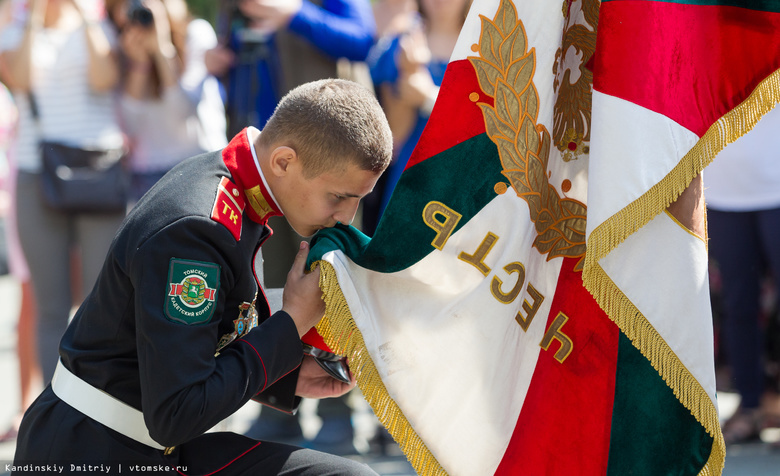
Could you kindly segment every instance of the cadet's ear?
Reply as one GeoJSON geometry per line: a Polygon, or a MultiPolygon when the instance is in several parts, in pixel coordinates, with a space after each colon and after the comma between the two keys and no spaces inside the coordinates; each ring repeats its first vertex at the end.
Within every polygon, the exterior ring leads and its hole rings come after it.
{"type": "Polygon", "coordinates": [[[299,158],[295,150],[287,146],[279,146],[272,150],[269,163],[273,174],[280,177],[288,174],[296,167],[300,167],[299,158]]]}

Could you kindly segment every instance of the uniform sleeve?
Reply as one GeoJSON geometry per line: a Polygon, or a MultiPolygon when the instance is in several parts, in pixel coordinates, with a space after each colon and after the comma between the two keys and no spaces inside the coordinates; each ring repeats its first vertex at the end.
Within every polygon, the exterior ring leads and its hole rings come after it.
{"type": "Polygon", "coordinates": [[[252,400],[280,411],[292,414],[296,413],[303,399],[295,394],[300,367],[298,367],[254,396],[252,400]]]}
{"type": "Polygon", "coordinates": [[[333,58],[346,58],[352,61],[361,61],[365,60],[374,41],[376,27],[370,3],[366,0],[324,0],[323,7],[318,7],[307,0],[303,0],[302,8],[293,18],[289,26],[291,31],[305,38],[314,45],[333,58]]]}
{"type": "MultiPolygon", "coordinates": [[[[165,446],[178,445],[200,435],[237,410],[251,398],[292,372],[301,364],[302,349],[294,323],[286,313],[276,313],[248,334],[225,348],[215,357],[220,331],[219,324],[224,314],[239,311],[226,308],[226,300],[238,291],[251,294],[255,291],[236,289],[243,276],[235,275],[247,269],[232,237],[224,227],[206,218],[187,218],[170,225],[145,242],[138,250],[131,265],[131,277],[135,290],[137,348],[144,419],[153,439],[165,446]]],[[[242,300],[251,301],[254,296],[248,295],[242,300]]]]}

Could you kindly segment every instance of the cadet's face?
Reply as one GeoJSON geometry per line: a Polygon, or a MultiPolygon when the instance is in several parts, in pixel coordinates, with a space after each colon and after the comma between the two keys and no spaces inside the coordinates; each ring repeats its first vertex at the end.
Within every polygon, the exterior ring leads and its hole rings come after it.
{"type": "Polygon", "coordinates": [[[360,200],[372,191],[381,173],[364,170],[350,163],[342,169],[323,173],[309,180],[299,173],[293,179],[284,203],[280,204],[291,227],[301,236],[310,236],[321,229],[333,226],[337,223],[347,224],[351,223],[356,213],[360,200]]]}

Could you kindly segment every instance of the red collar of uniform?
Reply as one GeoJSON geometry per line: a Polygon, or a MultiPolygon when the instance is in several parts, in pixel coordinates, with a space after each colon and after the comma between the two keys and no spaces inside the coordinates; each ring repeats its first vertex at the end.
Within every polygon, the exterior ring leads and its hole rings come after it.
{"type": "Polygon", "coordinates": [[[227,147],[223,149],[222,156],[224,162],[231,174],[239,189],[242,190],[250,206],[247,210],[249,217],[254,221],[264,225],[271,216],[283,215],[281,210],[272,197],[270,192],[266,187],[259,173],[259,166],[254,159],[248,137],[247,129],[245,128],[231,140],[227,147]]]}

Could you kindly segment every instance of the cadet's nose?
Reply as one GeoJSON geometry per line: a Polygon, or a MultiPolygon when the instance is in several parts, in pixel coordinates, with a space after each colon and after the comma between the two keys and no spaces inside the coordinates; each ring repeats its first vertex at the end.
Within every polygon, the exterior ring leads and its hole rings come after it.
{"type": "Polygon", "coordinates": [[[342,209],[338,210],[333,216],[334,219],[340,223],[347,225],[351,224],[356,214],[359,204],[359,199],[355,198],[356,199],[351,199],[349,204],[345,205],[342,209]]]}

